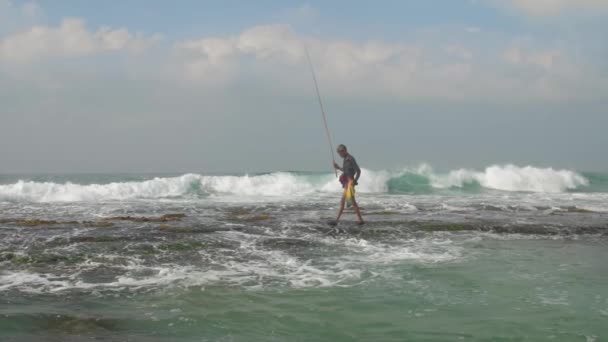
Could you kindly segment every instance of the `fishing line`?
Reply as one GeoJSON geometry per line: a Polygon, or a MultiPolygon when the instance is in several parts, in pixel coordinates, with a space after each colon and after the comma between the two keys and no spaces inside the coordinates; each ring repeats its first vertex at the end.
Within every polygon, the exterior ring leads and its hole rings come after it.
{"type": "Polygon", "coordinates": [[[330,132],[327,121],[326,115],[322,101],[315,72],[307,47],[304,44],[304,48],[311,71],[312,76],[315,86],[317,96],[324,124],[327,138],[330,150],[332,162],[332,169],[334,169],[335,174],[337,178],[337,170],[334,168],[335,158],[333,146],[330,132]]]}

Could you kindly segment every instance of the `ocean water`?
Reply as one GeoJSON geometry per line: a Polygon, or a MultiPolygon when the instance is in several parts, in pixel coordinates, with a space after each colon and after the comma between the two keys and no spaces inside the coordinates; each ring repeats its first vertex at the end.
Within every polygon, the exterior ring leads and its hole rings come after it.
{"type": "Polygon", "coordinates": [[[351,210],[336,229],[325,223],[336,215],[341,188],[332,173],[280,172],[251,175],[149,175],[126,174],[0,175],[0,341],[507,341],[608,341],[608,174],[498,164],[482,170],[456,170],[440,173],[427,166],[393,171],[364,170],[356,193],[367,225],[358,226],[351,210]]]}

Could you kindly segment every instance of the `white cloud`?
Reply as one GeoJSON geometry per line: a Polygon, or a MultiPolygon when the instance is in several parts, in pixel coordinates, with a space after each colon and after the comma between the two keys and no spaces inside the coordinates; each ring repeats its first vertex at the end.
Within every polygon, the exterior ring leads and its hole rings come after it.
{"type": "Polygon", "coordinates": [[[244,31],[240,35],[224,37],[209,37],[178,42],[174,48],[178,57],[178,67],[183,77],[189,80],[197,80],[207,82],[224,84],[237,75],[241,57],[251,56],[255,59],[266,60],[270,59],[292,63],[297,62],[303,56],[302,43],[292,30],[287,25],[268,25],[266,26],[257,26],[244,31]]]}
{"type": "MultiPolygon", "coordinates": [[[[606,84],[597,76],[569,60],[567,46],[537,48],[538,42],[511,39],[512,45],[474,43],[479,39],[485,39],[490,33],[478,30],[474,40],[452,41],[447,36],[443,41],[418,39],[420,43],[321,39],[298,35],[289,25],[260,25],[232,35],[209,36],[175,42],[170,51],[142,55],[135,63],[129,62],[124,65],[109,65],[105,67],[119,69],[126,77],[164,79],[189,87],[198,86],[222,91],[226,86],[246,84],[267,91],[303,93],[311,89],[311,79],[303,48],[305,43],[309,49],[323,93],[328,96],[350,98],[379,98],[458,100],[498,99],[509,100],[559,98],[577,96],[576,84],[584,79],[597,79],[597,84],[606,84]]],[[[60,25],[55,27],[37,25],[24,30],[0,37],[0,61],[22,64],[20,68],[5,68],[5,74],[11,73],[16,79],[30,68],[32,77],[43,78],[48,66],[43,62],[50,58],[89,56],[100,53],[118,51],[140,51],[159,40],[158,36],[135,34],[124,28],[101,27],[93,31],[86,28],[81,19],[64,19],[60,25]]]]}
{"type": "MultiPolygon", "coordinates": [[[[508,5],[529,15],[538,16],[544,16],[557,15],[565,12],[569,10],[608,10],[608,0],[508,0],[508,5]]],[[[500,4],[504,4],[501,0],[500,4]]]]}
{"type": "Polygon", "coordinates": [[[570,86],[564,79],[572,81],[578,77],[576,65],[570,64],[561,49],[539,49],[527,44],[525,48],[515,45],[507,48],[498,46],[494,53],[460,43],[452,43],[437,47],[399,43],[389,43],[377,41],[359,42],[344,40],[322,40],[298,36],[289,26],[281,25],[255,26],[236,35],[221,37],[208,37],[176,43],[175,48],[177,58],[172,61],[179,78],[218,87],[237,82],[242,75],[254,73],[259,83],[270,84],[274,83],[291,89],[298,85],[303,89],[310,86],[309,73],[303,49],[304,43],[308,46],[323,89],[334,96],[418,98],[452,99],[509,98],[532,99],[536,96],[556,98],[573,95],[564,88],[570,86]],[[530,66],[536,69],[534,73],[528,73],[530,66]]]}
{"type": "Polygon", "coordinates": [[[10,34],[0,39],[0,60],[16,63],[24,63],[49,57],[73,57],[84,56],[102,52],[125,50],[136,53],[157,42],[162,38],[158,35],[146,36],[135,34],[124,28],[101,27],[95,31],[90,31],[86,28],[85,23],[82,19],[74,18],[63,19],[58,27],[41,26],[37,25],[21,31],[10,34]]]}
{"type": "Polygon", "coordinates": [[[519,47],[511,47],[504,52],[503,56],[505,61],[513,65],[518,65],[523,66],[528,65],[537,66],[548,70],[553,68],[557,59],[560,57],[561,53],[557,50],[545,50],[527,51],[519,47]]]}
{"type": "Polygon", "coordinates": [[[34,2],[26,2],[19,6],[8,0],[0,0],[0,35],[4,32],[9,32],[21,29],[35,24],[44,18],[44,12],[38,4],[34,2]]]}
{"type": "Polygon", "coordinates": [[[303,75],[309,76],[305,59],[304,44],[308,46],[319,75],[327,82],[326,86],[344,89],[344,82],[359,81],[364,82],[378,82],[382,76],[388,74],[413,71],[421,49],[400,44],[389,44],[378,42],[357,43],[346,41],[324,41],[299,37],[288,25],[266,25],[253,27],[237,35],[225,37],[216,37],[193,40],[177,43],[175,48],[181,58],[178,62],[182,64],[184,75],[187,79],[213,80],[217,82],[238,76],[237,71],[248,59],[263,70],[276,70],[276,76],[286,77],[280,72],[281,68],[297,67],[303,75]]]}
{"type": "Polygon", "coordinates": [[[444,51],[448,54],[465,60],[469,60],[473,58],[473,53],[471,50],[460,44],[452,44],[444,46],[444,51]]]}

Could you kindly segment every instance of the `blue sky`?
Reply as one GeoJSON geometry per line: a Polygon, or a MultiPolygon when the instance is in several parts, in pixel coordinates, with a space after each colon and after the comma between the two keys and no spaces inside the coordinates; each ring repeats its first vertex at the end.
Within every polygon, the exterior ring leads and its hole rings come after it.
{"type": "Polygon", "coordinates": [[[325,1],[134,1],[36,1],[0,0],[0,148],[1,172],[131,171],[236,172],[280,170],[327,170],[327,152],[313,87],[302,47],[306,45],[312,54],[336,143],[347,143],[369,169],[397,168],[427,163],[437,168],[478,167],[509,163],[595,170],[608,170],[608,160],[602,158],[608,139],[602,128],[607,124],[608,58],[608,0],[585,0],[325,1]]]}
{"type": "MultiPolygon", "coordinates": [[[[466,28],[482,28],[494,32],[522,34],[533,28],[538,33],[550,34],[564,22],[563,17],[558,20],[550,19],[551,28],[544,30],[545,20],[539,24],[537,20],[531,20],[515,10],[505,10],[490,1],[412,1],[384,1],[378,4],[372,1],[262,1],[256,2],[231,0],[223,1],[206,1],[184,0],[175,4],[160,0],[147,1],[93,2],[80,0],[46,1],[37,2],[44,11],[44,23],[57,24],[65,17],[82,17],[93,27],[107,25],[150,33],[160,32],[174,39],[180,39],[215,34],[235,33],[256,25],[281,22],[289,24],[299,32],[351,39],[381,39],[397,40],[413,31],[466,28]]],[[[13,1],[16,6],[24,2],[13,1]]]]}
{"type": "Polygon", "coordinates": [[[299,10],[303,13],[309,8],[309,15],[323,22],[323,27],[331,31],[350,30],[357,29],[362,23],[370,24],[370,18],[375,18],[372,23],[401,30],[411,28],[443,26],[447,24],[458,24],[470,26],[488,25],[492,26],[513,24],[508,14],[486,6],[480,6],[468,1],[450,1],[441,3],[441,12],[437,8],[438,2],[428,1],[383,1],[380,5],[370,1],[260,1],[254,2],[230,0],[226,1],[205,1],[185,0],[175,4],[164,1],[131,0],[105,3],[76,0],[59,1],[39,1],[40,6],[44,8],[51,22],[57,22],[65,16],[84,17],[93,25],[104,25],[125,26],[150,32],[165,31],[177,37],[194,32],[199,33],[239,31],[251,26],[284,19],[299,10]]]}
{"type": "MultiPolygon", "coordinates": [[[[533,19],[515,6],[504,5],[510,0],[486,1],[456,0],[452,1],[386,0],[379,3],[371,1],[258,1],[254,2],[233,0],[209,1],[181,0],[177,4],[158,0],[129,0],[117,2],[95,2],[79,0],[52,1],[44,0],[36,2],[44,10],[46,22],[56,24],[66,17],[84,17],[91,26],[106,25],[124,27],[149,33],[162,32],[173,38],[181,38],[198,35],[237,32],[252,26],[274,22],[288,22],[304,32],[319,33],[347,38],[370,39],[381,37],[397,38],[408,30],[466,27],[477,27],[492,31],[511,33],[527,33],[531,30],[547,33],[564,30],[564,25],[589,26],[603,22],[605,14],[593,7],[577,6],[570,7],[564,6],[562,10],[568,14],[560,13],[543,16],[533,15],[533,19]]],[[[28,2],[13,0],[14,6],[28,2]]],[[[546,1],[558,4],[564,1],[546,1]]]]}

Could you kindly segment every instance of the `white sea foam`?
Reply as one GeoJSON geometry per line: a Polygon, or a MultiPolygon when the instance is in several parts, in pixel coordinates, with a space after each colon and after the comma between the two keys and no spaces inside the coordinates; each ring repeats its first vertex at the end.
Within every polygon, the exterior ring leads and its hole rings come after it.
{"type": "Polygon", "coordinates": [[[348,247],[351,252],[341,257],[345,260],[358,263],[370,263],[380,265],[388,265],[408,261],[428,263],[433,263],[448,262],[460,259],[463,253],[463,248],[453,244],[450,239],[429,237],[429,238],[402,241],[402,243],[394,245],[385,243],[375,242],[371,242],[363,239],[351,238],[345,240],[323,239],[327,244],[340,244],[348,247]]]}
{"type": "Polygon", "coordinates": [[[134,290],[163,289],[174,286],[182,287],[203,286],[215,284],[255,289],[270,287],[310,288],[315,287],[355,286],[372,278],[381,277],[390,278],[392,273],[390,267],[406,262],[427,263],[439,263],[461,259],[462,248],[453,245],[451,241],[432,238],[428,239],[405,241],[399,245],[392,245],[355,238],[339,239],[332,239],[325,236],[313,238],[332,247],[344,249],[344,253],[312,258],[302,258],[283,250],[269,249],[260,244],[260,237],[239,232],[226,232],[222,234],[225,239],[239,242],[240,247],[225,254],[220,250],[210,254],[205,250],[199,251],[200,258],[205,261],[202,265],[169,263],[151,265],[136,257],[130,257],[119,263],[109,263],[116,255],[97,255],[95,261],[86,260],[70,269],[55,270],[58,274],[46,273],[36,273],[30,270],[8,271],[0,272],[0,292],[10,289],[17,289],[24,292],[43,293],[61,292],[67,290],[115,290],[129,289],[134,290]],[[84,273],[93,272],[99,267],[116,269],[117,275],[112,279],[100,282],[90,282],[80,276],[84,273]]]}
{"type": "Polygon", "coordinates": [[[155,178],[151,180],[140,182],[118,182],[106,184],[96,184],[84,185],[69,183],[63,183],[20,181],[14,184],[0,185],[0,198],[11,200],[41,202],[67,202],[80,201],[117,200],[139,198],[156,198],[176,196],[181,196],[187,193],[191,187],[199,182],[200,176],[192,174],[187,174],[179,177],[165,178],[155,178]]]}
{"type": "Polygon", "coordinates": [[[582,186],[587,186],[589,183],[587,179],[575,172],[566,170],[555,170],[552,168],[520,167],[513,165],[508,165],[504,166],[493,166],[486,168],[484,172],[480,172],[463,169],[452,171],[445,175],[430,175],[431,183],[434,187],[440,188],[461,187],[468,183],[476,182],[486,188],[508,191],[548,192],[557,193],[575,189],[582,186]]]}
{"type": "MultiPolygon", "coordinates": [[[[342,190],[339,182],[331,175],[304,175],[286,172],[278,172],[269,174],[249,176],[208,176],[196,174],[187,174],[176,177],[161,177],[139,182],[118,182],[103,184],[87,184],[21,181],[11,184],[0,185],[0,200],[36,202],[66,202],[170,198],[177,198],[186,196],[225,195],[247,196],[258,198],[285,197],[315,193],[338,193],[342,190]]],[[[422,179],[428,180],[428,186],[439,189],[464,187],[468,184],[476,183],[483,187],[495,190],[557,193],[575,189],[589,184],[588,180],[576,172],[565,170],[555,170],[551,168],[520,167],[512,165],[487,167],[484,172],[462,169],[452,171],[446,174],[434,173],[430,167],[424,165],[415,169],[407,169],[396,172],[364,170],[356,190],[363,193],[388,193],[390,180],[397,180],[397,184],[406,184],[411,181],[418,182],[422,179]]],[[[396,191],[409,191],[397,188],[396,191]]]]}
{"type": "Polygon", "coordinates": [[[265,175],[251,176],[199,176],[201,187],[204,191],[211,193],[236,194],[247,196],[282,196],[291,194],[308,193],[315,190],[315,185],[302,178],[290,173],[280,172],[265,175]]]}

